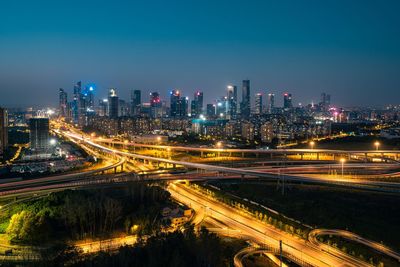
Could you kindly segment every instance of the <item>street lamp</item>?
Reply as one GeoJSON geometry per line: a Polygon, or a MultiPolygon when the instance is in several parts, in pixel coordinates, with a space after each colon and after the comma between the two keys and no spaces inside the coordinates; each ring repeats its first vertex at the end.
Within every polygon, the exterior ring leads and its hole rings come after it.
{"type": "Polygon", "coordinates": [[[312,141],[308,144],[310,144],[311,149],[313,149],[315,145],[315,143],[316,142],[312,141]]]}
{"type": "Polygon", "coordinates": [[[380,144],[377,140],[374,144],[376,148],[376,150],[380,150],[379,149],[380,144]]]}
{"type": "Polygon", "coordinates": [[[340,160],[341,164],[341,171],[342,175],[341,173],[342,177],[343,179],[344,171],[344,164],[346,161],[346,159],[345,158],[341,158],[340,160]]]}
{"type": "Polygon", "coordinates": [[[222,142],[220,141],[219,140],[216,144],[217,148],[221,148],[222,146],[222,142]]]}
{"type": "Polygon", "coordinates": [[[53,146],[56,145],[56,139],[50,139],[49,143],[51,143],[49,144],[53,146]]]}

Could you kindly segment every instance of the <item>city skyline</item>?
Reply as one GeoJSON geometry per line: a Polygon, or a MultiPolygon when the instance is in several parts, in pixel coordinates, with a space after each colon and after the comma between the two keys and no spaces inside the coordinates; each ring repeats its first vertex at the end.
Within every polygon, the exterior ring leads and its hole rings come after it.
{"type": "Polygon", "coordinates": [[[394,103],[400,96],[398,71],[400,67],[400,54],[397,48],[400,42],[398,25],[400,21],[396,13],[400,4],[395,1],[388,1],[383,5],[378,5],[373,1],[337,1],[325,3],[315,2],[311,3],[286,1],[276,2],[258,2],[244,6],[234,1],[206,2],[191,4],[174,1],[167,4],[160,1],[153,5],[134,3],[121,3],[117,5],[108,5],[103,2],[87,2],[83,3],[65,2],[56,7],[46,0],[41,7],[27,1],[21,4],[9,3],[3,5],[0,18],[0,49],[2,56],[0,67],[0,89],[2,94],[0,105],[9,107],[38,105],[47,107],[58,99],[51,93],[61,87],[66,90],[79,80],[98,84],[99,95],[106,96],[109,88],[117,87],[123,99],[128,99],[130,89],[140,89],[144,94],[156,91],[161,92],[161,98],[166,98],[168,91],[178,88],[190,97],[195,90],[204,91],[205,104],[219,98],[228,84],[240,86],[241,80],[248,79],[252,81],[252,91],[280,95],[285,92],[291,92],[295,98],[295,103],[317,101],[321,92],[329,92],[335,96],[335,102],[343,106],[373,106],[394,103]],[[70,18],[75,11],[79,19],[70,18]],[[153,16],[159,19],[151,20],[153,16]]]}

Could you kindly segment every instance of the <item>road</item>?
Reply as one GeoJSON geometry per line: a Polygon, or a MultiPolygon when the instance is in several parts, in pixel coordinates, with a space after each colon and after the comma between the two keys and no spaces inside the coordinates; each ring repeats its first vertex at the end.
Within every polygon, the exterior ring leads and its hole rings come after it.
{"type": "Polygon", "coordinates": [[[313,243],[314,245],[318,246],[322,249],[327,250],[327,249],[331,250],[335,249],[325,244],[318,241],[317,237],[323,235],[330,235],[339,236],[345,239],[359,243],[371,248],[381,253],[389,256],[399,261],[400,265],[400,254],[386,246],[377,242],[366,239],[358,235],[348,231],[336,229],[315,229],[309,233],[309,241],[313,243]]]}
{"type": "Polygon", "coordinates": [[[359,260],[351,257],[339,251],[338,252],[328,253],[311,243],[298,238],[276,229],[269,225],[257,221],[253,218],[219,202],[211,199],[183,185],[176,183],[171,183],[168,188],[173,198],[196,210],[200,210],[206,208],[207,215],[225,223],[231,229],[239,230],[248,236],[252,236],[255,241],[260,244],[266,244],[270,247],[275,248],[279,248],[279,241],[282,240],[284,244],[283,248],[285,252],[314,266],[371,266],[359,260]]]}

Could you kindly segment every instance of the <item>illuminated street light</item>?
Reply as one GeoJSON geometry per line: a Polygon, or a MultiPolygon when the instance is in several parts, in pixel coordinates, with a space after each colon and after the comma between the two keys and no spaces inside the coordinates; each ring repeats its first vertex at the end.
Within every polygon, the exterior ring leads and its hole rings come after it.
{"type": "Polygon", "coordinates": [[[344,164],[346,161],[346,159],[345,158],[341,158],[340,160],[341,164],[341,170],[342,174],[341,174],[343,178],[344,172],[344,164]]]}
{"type": "Polygon", "coordinates": [[[161,142],[161,137],[159,135],[157,138],[158,143],[159,142],[161,142]]]}
{"type": "Polygon", "coordinates": [[[316,142],[312,141],[308,144],[310,144],[311,149],[313,149],[315,145],[315,143],[316,142]]]}
{"type": "Polygon", "coordinates": [[[377,140],[374,144],[376,148],[376,150],[380,150],[379,149],[380,144],[377,140]]]}
{"type": "Polygon", "coordinates": [[[95,131],[94,133],[93,131],[91,134],[91,137],[95,137],[96,135],[95,131]]]}
{"type": "Polygon", "coordinates": [[[216,144],[217,148],[221,148],[222,146],[222,142],[220,141],[219,140],[216,144]]]}
{"type": "Polygon", "coordinates": [[[56,145],[56,143],[57,143],[55,139],[50,139],[49,143],[51,143],[49,144],[53,146],[56,145]]]}

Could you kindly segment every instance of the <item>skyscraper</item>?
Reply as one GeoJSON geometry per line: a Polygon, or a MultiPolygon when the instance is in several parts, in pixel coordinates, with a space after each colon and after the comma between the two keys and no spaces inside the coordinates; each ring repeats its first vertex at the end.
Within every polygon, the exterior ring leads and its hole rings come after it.
{"type": "Polygon", "coordinates": [[[150,94],[150,116],[153,118],[158,118],[162,116],[162,104],[159,93],[157,92],[153,92],[151,93],[150,94]]]}
{"type": "Polygon", "coordinates": [[[43,151],[48,149],[50,144],[49,143],[49,119],[47,118],[31,118],[29,122],[30,136],[30,147],[32,150],[39,151],[43,151]]]}
{"type": "Polygon", "coordinates": [[[109,93],[108,102],[108,116],[113,119],[118,118],[119,114],[119,99],[116,92],[116,89],[110,89],[109,93]]]}
{"type": "Polygon", "coordinates": [[[236,119],[237,113],[237,86],[229,85],[227,87],[228,107],[228,119],[236,119]]]}
{"type": "Polygon", "coordinates": [[[214,117],[216,114],[216,106],[213,104],[207,104],[207,109],[206,107],[207,112],[208,113],[206,113],[208,117],[214,117]]]}
{"type": "Polygon", "coordinates": [[[201,113],[202,115],[203,109],[203,92],[198,91],[194,93],[194,99],[192,100],[191,107],[191,113],[192,117],[198,117],[201,113]]]}
{"type": "Polygon", "coordinates": [[[61,117],[67,117],[67,109],[68,105],[67,94],[64,90],[65,89],[60,88],[59,91],[59,113],[61,117]]]}
{"type": "Polygon", "coordinates": [[[81,103],[82,99],[81,92],[81,83],[79,80],[75,86],[74,84],[73,97],[73,106],[72,104],[73,110],[72,109],[73,119],[73,123],[78,124],[79,124],[80,119],[81,115],[81,103]]]}
{"type": "Polygon", "coordinates": [[[140,114],[141,100],[141,90],[131,90],[131,110],[130,115],[138,115],[140,114]]]}
{"type": "Polygon", "coordinates": [[[263,112],[263,106],[262,95],[261,93],[257,93],[255,96],[255,114],[259,115],[263,113],[262,110],[263,112]]]}
{"type": "Polygon", "coordinates": [[[181,112],[181,103],[180,98],[181,98],[179,90],[172,90],[170,93],[170,116],[172,117],[176,117],[180,116],[181,112]]]}
{"type": "Polygon", "coordinates": [[[291,109],[293,107],[292,102],[292,95],[289,93],[284,93],[284,103],[283,108],[286,109],[291,109]]]}
{"type": "Polygon", "coordinates": [[[4,153],[4,152],[8,145],[8,114],[6,109],[0,107],[0,156],[1,158],[4,153]]]}
{"type": "Polygon", "coordinates": [[[243,80],[242,85],[242,93],[241,112],[241,116],[244,118],[249,118],[250,114],[250,80],[243,80]]]}
{"type": "Polygon", "coordinates": [[[275,94],[271,93],[269,93],[268,96],[267,112],[270,114],[273,113],[273,110],[275,106],[275,94]]]}

